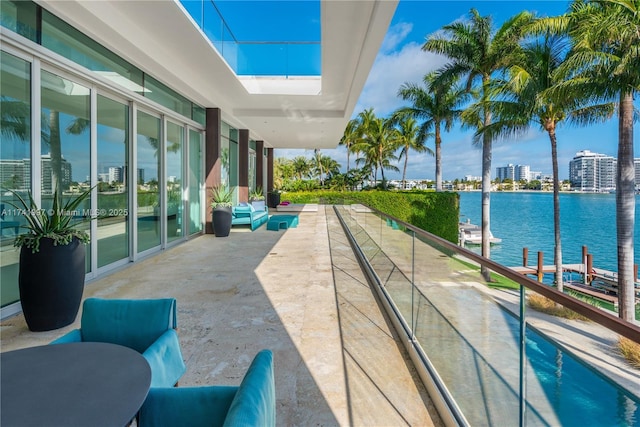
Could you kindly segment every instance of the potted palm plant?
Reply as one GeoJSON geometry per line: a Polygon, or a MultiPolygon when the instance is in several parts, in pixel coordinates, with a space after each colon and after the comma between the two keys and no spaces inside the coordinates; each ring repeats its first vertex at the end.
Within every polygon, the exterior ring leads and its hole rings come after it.
{"type": "Polygon", "coordinates": [[[92,188],[70,198],[63,204],[57,188],[53,196],[53,205],[51,209],[40,209],[29,192],[27,201],[14,190],[8,190],[16,197],[16,203],[10,203],[27,222],[20,227],[29,231],[16,237],[13,245],[20,248],[19,275],[19,292],[23,312],[27,325],[31,331],[46,331],[60,328],[71,324],[76,318],[83,293],[85,276],[85,245],[89,240],[88,232],[75,228],[78,224],[93,219],[90,215],[86,216],[80,206],[91,196],[92,188]]]}
{"type": "Polygon", "coordinates": [[[211,189],[212,222],[214,234],[218,237],[225,237],[229,235],[232,222],[232,204],[233,190],[225,185],[219,185],[211,189]]]}

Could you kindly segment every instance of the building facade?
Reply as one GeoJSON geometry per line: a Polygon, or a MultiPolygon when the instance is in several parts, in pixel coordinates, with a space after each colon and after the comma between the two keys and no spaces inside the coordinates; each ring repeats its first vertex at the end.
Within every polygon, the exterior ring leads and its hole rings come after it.
{"type": "MultiPolygon", "coordinates": [[[[225,41],[225,54],[213,28],[205,28],[204,14],[218,13],[209,1],[92,2],[77,0],[63,2],[3,0],[0,4],[0,88],[3,128],[0,173],[1,185],[25,195],[29,192],[44,210],[52,206],[52,192],[59,187],[66,198],[92,187],[92,196],[83,209],[112,212],[111,216],[86,223],[92,241],[87,245],[86,278],[94,278],[193,237],[212,231],[207,190],[220,184],[233,187],[235,203],[247,201],[249,192],[255,188],[272,189],[273,148],[335,148],[351,115],[398,2],[329,2],[317,7],[320,40],[300,45],[314,52],[316,76],[295,77],[292,69],[269,71],[271,77],[241,76],[239,68],[255,72],[255,62],[228,57],[240,43],[225,41]],[[344,39],[359,41],[346,47],[344,39]]],[[[1,229],[1,314],[3,318],[18,311],[18,254],[13,247],[13,229],[1,229]]],[[[2,205],[12,203],[10,193],[2,192],[2,205]]],[[[6,221],[25,223],[23,217],[3,217],[6,221]]],[[[283,57],[282,64],[295,62],[283,57]]]]}
{"type": "Polygon", "coordinates": [[[588,150],[576,152],[576,156],[569,162],[569,179],[571,183],[571,187],[575,190],[591,192],[605,192],[614,191],[616,187],[616,181],[617,159],[608,155],[592,152],[588,150]]]}
{"type": "Polygon", "coordinates": [[[506,179],[509,179],[515,182],[522,181],[528,182],[531,180],[530,173],[530,165],[518,165],[508,164],[507,166],[501,167],[496,167],[496,178],[502,182],[506,179]]]}

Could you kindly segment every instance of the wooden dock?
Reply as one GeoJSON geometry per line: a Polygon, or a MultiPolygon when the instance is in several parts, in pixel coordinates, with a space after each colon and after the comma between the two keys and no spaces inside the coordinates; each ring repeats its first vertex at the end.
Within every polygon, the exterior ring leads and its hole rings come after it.
{"type": "MultiPolygon", "coordinates": [[[[617,273],[599,268],[591,268],[591,272],[588,275],[588,284],[581,283],[577,281],[564,281],[563,287],[569,289],[588,295],[613,304],[616,308],[618,305],[617,273]]],[[[509,267],[513,270],[524,275],[530,275],[537,276],[540,272],[545,273],[556,273],[556,265],[543,265],[539,272],[538,266],[521,266],[509,267]]],[[[563,264],[562,269],[563,273],[576,273],[584,276],[585,265],[584,264],[563,264]]],[[[636,300],[640,299],[640,282],[637,281],[635,285],[636,289],[636,300]]]]}

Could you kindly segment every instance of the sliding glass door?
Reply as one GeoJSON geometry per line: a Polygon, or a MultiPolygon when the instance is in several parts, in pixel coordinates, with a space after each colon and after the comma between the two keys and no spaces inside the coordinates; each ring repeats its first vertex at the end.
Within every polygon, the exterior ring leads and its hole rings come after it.
{"type": "Polygon", "coordinates": [[[129,257],[129,227],[128,220],[130,211],[129,204],[129,163],[128,159],[129,139],[129,106],[98,94],[97,99],[97,173],[98,211],[102,217],[98,220],[97,238],[98,242],[98,268],[129,257]]]}
{"type": "Polygon", "coordinates": [[[137,182],[137,253],[160,246],[161,240],[161,206],[159,180],[160,164],[161,119],[138,110],[137,117],[137,124],[136,147],[137,169],[135,174],[137,182]]]}

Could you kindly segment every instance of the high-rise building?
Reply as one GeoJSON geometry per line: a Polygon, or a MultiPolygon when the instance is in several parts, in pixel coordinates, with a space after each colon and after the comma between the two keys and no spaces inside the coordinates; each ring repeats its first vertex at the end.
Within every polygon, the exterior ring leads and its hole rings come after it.
{"type": "Polygon", "coordinates": [[[569,178],[572,188],[580,191],[603,192],[615,190],[616,186],[616,179],[617,159],[608,155],[592,152],[588,150],[576,152],[576,156],[569,162],[569,178]]]}
{"type": "Polygon", "coordinates": [[[506,179],[510,179],[515,182],[523,180],[529,182],[530,180],[530,165],[518,165],[508,164],[507,166],[501,167],[496,167],[496,178],[500,179],[500,181],[504,181],[506,179]]]}

